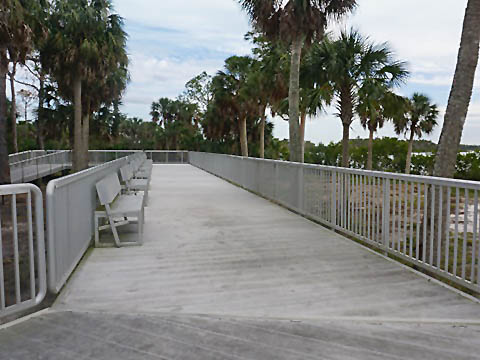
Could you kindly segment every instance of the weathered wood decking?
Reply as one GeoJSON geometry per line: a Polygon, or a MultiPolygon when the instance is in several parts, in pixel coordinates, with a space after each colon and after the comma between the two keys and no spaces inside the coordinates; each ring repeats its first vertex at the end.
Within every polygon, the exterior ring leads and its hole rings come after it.
{"type": "Polygon", "coordinates": [[[145,243],[142,247],[114,249],[95,249],[79,267],[59,298],[50,313],[0,331],[0,358],[17,359],[267,359],[480,359],[480,308],[479,304],[280,207],[189,165],[160,165],[154,167],[149,206],[146,210],[145,243]]]}

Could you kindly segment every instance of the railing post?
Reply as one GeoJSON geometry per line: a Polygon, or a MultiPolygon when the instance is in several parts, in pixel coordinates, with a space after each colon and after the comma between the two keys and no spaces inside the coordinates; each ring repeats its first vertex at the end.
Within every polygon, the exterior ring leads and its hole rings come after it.
{"type": "Polygon", "coordinates": [[[337,194],[337,175],[336,171],[332,170],[332,185],[331,194],[332,192],[331,201],[331,222],[332,226],[336,226],[337,206],[337,198],[336,200],[337,194]]]}
{"type": "Polygon", "coordinates": [[[181,154],[181,164],[183,164],[184,160],[183,162],[184,156],[183,150],[180,154],[181,154]]]}
{"type": "Polygon", "coordinates": [[[387,250],[388,249],[390,240],[390,179],[383,178],[383,195],[382,218],[382,232],[383,244],[387,250]]]}
{"type": "Polygon", "coordinates": [[[299,211],[303,214],[304,212],[305,214],[304,207],[304,166],[301,164],[296,164],[297,168],[298,166],[297,175],[298,187],[297,185],[298,191],[298,197],[297,202],[299,211]]]}

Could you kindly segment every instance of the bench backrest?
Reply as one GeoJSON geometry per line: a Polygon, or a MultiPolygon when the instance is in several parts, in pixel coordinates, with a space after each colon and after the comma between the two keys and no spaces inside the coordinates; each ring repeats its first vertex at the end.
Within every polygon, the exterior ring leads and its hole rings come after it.
{"type": "Polygon", "coordinates": [[[130,164],[128,164],[120,168],[120,171],[123,182],[127,182],[131,180],[133,176],[133,172],[132,168],[130,164]]]}
{"type": "Polygon", "coordinates": [[[113,201],[121,191],[121,187],[120,182],[118,176],[116,172],[110,174],[104,178],[96,184],[97,193],[101,204],[104,205],[112,203],[113,201]]]}

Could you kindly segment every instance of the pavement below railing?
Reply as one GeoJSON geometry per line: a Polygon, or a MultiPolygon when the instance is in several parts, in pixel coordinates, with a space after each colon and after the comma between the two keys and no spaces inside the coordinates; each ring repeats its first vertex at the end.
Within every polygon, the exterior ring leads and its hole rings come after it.
{"type": "Polygon", "coordinates": [[[9,354],[11,359],[30,359],[40,356],[50,359],[88,358],[101,359],[366,359],[480,359],[480,305],[476,301],[386,258],[281,207],[189,165],[156,165],[153,171],[143,247],[94,249],[79,266],[50,312],[0,331],[0,354],[9,354]]]}

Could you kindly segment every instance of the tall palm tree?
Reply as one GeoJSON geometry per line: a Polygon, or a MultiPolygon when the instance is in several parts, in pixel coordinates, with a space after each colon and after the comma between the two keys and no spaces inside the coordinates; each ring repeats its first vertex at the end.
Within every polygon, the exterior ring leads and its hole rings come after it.
{"type": "Polygon", "coordinates": [[[437,124],[436,120],[439,112],[436,104],[432,104],[430,99],[426,95],[415,93],[412,97],[405,102],[404,116],[398,117],[394,122],[395,130],[397,134],[405,133],[408,137],[408,147],[405,172],[406,174],[410,174],[411,168],[411,161],[414,137],[422,138],[424,134],[430,134],[437,124]]]}
{"type": "Polygon", "coordinates": [[[383,127],[386,121],[398,119],[401,115],[401,111],[404,107],[405,99],[402,97],[393,93],[387,84],[376,79],[366,79],[363,83],[362,87],[359,89],[357,106],[355,110],[359,117],[363,127],[369,131],[368,148],[368,152],[366,170],[372,170],[373,166],[373,146],[374,134],[383,127]]]}
{"type": "Polygon", "coordinates": [[[305,45],[309,45],[315,38],[318,42],[323,38],[328,18],[338,18],[353,10],[357,5],[357,0],[265,0],[238,0],[241,5],[248,15],[255,28],[264,33],[269,40],[280,40],[287,44],[291,47],[291,60],[289,86],[289,103],[290,161],[301,161],[300,125],[299,120],[300,92],[300,67],[302,51],[305,45]]]}
{"type": "Polygon", "coordinates": [[[104,101],[102,92],[97,93],[99,88],[104,89],[106,79],[119,68],[128,66],[128,59],[126,53],[126,34],[123,30],[123,21],[121,17],[113,13],[113,8],[110,0],[56,0],[53,4],[53,12],[49,20],[49,27],[50,33],[41,55],[42,64],[48,69],[58,84],[60,92],[64,98],[74,101],[74,136],[73,167],[75,172],[88,167],[88,139],[90,114],[96,108],[98,103],[104,101]]]}
{"type": "Polygon", "coordinates": [[[251,32],[246,35],[246,39],[252,41],[255,46],[253,50],[254,57],[257,61],[249,78],[249,84],[246,86],[253,90],[251,95],[258,98],[260,123],[260,157],[265,158],[265,140],[266,114],[266,109],[270,108],[272,115],[276,114],[280,106],[288,96],[288,76],[290,65],[290,57],[288,53],[288,49],[282,43],[269,41],[263,34],[256,32],[251,32]]]}
{"type": "Polygon", "coordinates": [[[223,71],[219,71],[212,81],[212,87],[214,99],[213,101],[218,110],[226,117],[231,119],[237,122],[240,138],[240,146],[242,156],[248,157],[247,121],[252,118],[257,118],[258,114],[258,101],[250,95],[249,78],[252,73],[255,61],[253,58],[246,56],[232,56],[225,61],[225,66],[223,71]]]}
{"type": "Polygon", "coordinates": [[[465,14],[463,28],[455,73],[445,116],[437,153],[435,160],[434,175],[441,177],[453,177],[455,170],[455,166],[459,147],[464,126],[472,94],[476,70],[479,58],[480,34],[479,28],[480,20],[480,0],[469,0],[467,6],[465,14]]]}
{"type": "Polygon", "coordinates": [[[353,121],[361,87],[364,81],[370,79],[383,83],[390,88],[399,85],[408,75],[405,63],[395,60],[388,44],[374,44],[367,38],[363,36],[354,28],[349,31],[342,31],[339,38],[335,40],[326,39],[312,50],[312,63],[317,69],[318,82],[327,80],[332,84],[336,97],[337,115],[340,119],[343,127],[342,146],[342,167],[349,167],[349,140],[350,128],[353,121]]]}
{"type": "Polygon", "coordinates": [[[9,62],[13,60],[20,63],[24,62],[27,55],[32,50],[32,30],[30,26],[33,14],[34,1],[8,0],[4,0],[0,2],[0,184],[5,184],[10,183],[10,169],[8,159],[8,152],[6,136],[7,122],[6,79],[8,71],[9,62]]]}

